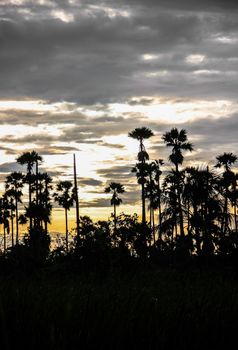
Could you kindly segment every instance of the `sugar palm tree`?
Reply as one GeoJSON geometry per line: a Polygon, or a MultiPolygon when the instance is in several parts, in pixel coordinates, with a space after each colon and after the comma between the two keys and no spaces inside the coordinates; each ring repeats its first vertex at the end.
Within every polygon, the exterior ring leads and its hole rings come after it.
{"type": "Polygon", "coordinates": [[[114,219],[114,231],[116,231],[116,220],[117,222],[116,207],[118,206],[122,203],[122,199],[119,196],[119,194],[121,194],[125,192],[124,186],[119,183],[113,182],[111,182],[105,189],[105,193],[111,193],[112,191],[111,205],[113,205],[114,211],[114,215],[113,213],[114,219]]]}
{"type": "Polygon", "coordinates": [[[11,238],[12,248],[14,245],[14,226],[15,210],[16,208],[14,203],[15,201],[15,191],[12,189],[10,189],[5,191],[5,195],[7,199],[8,203],[9,213],[9,217],[11,225],[11,238]]]}
{"type": "Polygon", "coordinates": [[[44,227],[46,234],[48,230],[48,223],[50,223],[50,218],[52,207],[51,201],[50,198],[50,192],[52,189],[52,178],[49,174],[45,172],[46,173],[39,173],[39,195],[38,193],[39,199],[39,206],[42,207],[44,216],[43,214],[41,221],[41,227],[42,225],[42,220],[44,223],[44,227]]]}
{"type": "Polygon", "coordinates": [[[189,188],[187,191],[187,198],[189,198],[191,209],[191,218],[190,216],[191,231],[195,233],[196,246],[197,254],[203,253],[203,255],[211,255],[214,251],[215,245],[215,237],[219,231],[219,224],[222,212],[222,207],[218,188],[218,184],[220,181],[220,176],[217,174],[207,166],[206,168],[198,168],[192,167],[184,169],[189,176],[189,188]]]}
{"type": "Polygon", "coordinates": [[[142,223],[145,224],[146,220],[145,198],[145,165],[147,160],[149,160],[149,156],[147,152],[146,151],[144,144],[144,140],[149,138],[153,136],[154,135],[151,129],[150,129],[146,127],[143,127],[139,128],[135,128],[133,131],[129,132],[128,136],[139,141],[139,147],[138,160],[140,164],[140,174],[141,182],[140,180],[141,188],[142,209],[142,223]]]}
{"type": "MultiPolygon", "coordinates": [[[[37,179],[36,180],[36,202],[38,202],[38,165],[42,160],[42,158],[37,152],[34,151],[30,152],[26,152],[17,158],[17,162],[22,165],[27,165],[27,174],[25,178],[29,186],[29,207],[31,206],[32,200],[32,189],[33,179],[37,179]],[[35,164],[35,178],[32,175],[34,166],[35,164]]],[[[32,217],[30,217],[30,229],[32,229],[32,217]]]]}
{"type": "Polygon", "coordinates": [[[151,170],[153,174],[154,190],[153,203],[153,207],[154,209],[158,209],[158,222],[159,238],[160,242],[162,240],[161,231],[162,218],[161,199],[161,193],[162,195],[160,180],[161,180],[162,170],[161,172],[161,167],[164,163],[162,159],[160,159],[152,162],[150,165],[151,170]]]}
{"type": "Polygon", "coordinates": [[[173,251],[174,241],[174,236],[177,240],[177,233],[178,211],[178,199],[176,193],[176,189],[178,185],[177,182],[177,178],[176,174],[174,170],[173,170],[167,174],[164,179],[162,186],[162,190],[163,194],[162,201],[164,207],[163,214],[163,222],[161,226],[161,231],[163,231],[163,233],[169,233],[170,236],[171,234],[171,248],[173,251]],[[170,232],[166,232],[166,230],[168,231],[170,232]]]}
{"type": "Polygon", "coordinates": [[[185,129],[181,129],[180,131],[176,128],[172,128],[171,131],[165,133],[162,137],[167,147],[171,147],[172,148],[172,152],[169,157],[169,160],[175,165],[175,169],[177,178],[177,187],[178,207],[180,220],[180,233],[183,238],[184,234],[183,215],[181,200],[181,195],[179,183],[180,172],[179,171],[179,165],[182,165],[184,159],[183,152],[184,151],[190,151],[190,153],[193,149],[193,145],[189,142],[188,141],[187,137],[187,133],[185,129]]]}
{"type": "Polygon", "coordinates": [[[232,188],[230,194],[230,199],[234,212],[234,223],[236,235],[238,232],[238,228],[237,211],[238,193],[237,184],[238,178],[238,174],[233,173],[232,179],[231,180],[232,184],[232,188]]]}
{"type": "Polygon", "coordinates": [[[6,252],[7,246],[7,241],[6,234],[9,234],[10,232],[9,217],[10,219],[10,203],[8,198],[5,193],[4,193],[2,197],[0,199],[0,224],[3,224],[3,248],[4,252],[6,252]]]}
{"type": "Polygon", "coordinates": [[[72,182],[70,181],[59,181],[56,187],[57,192],[53,194],[53,196],[55,200],[60,206],[64,208],[65,214],[65,220],[66,238],[66,249],[68,252],[68,212],[73,205],[74,201],[74,194],[72,190],[73,186],[72,182]]]}
{"type": "Polygon", "coordinates": [[[231,170],[231,166],[238,160],[237,156],[232,153],[228,153],[224,152],[223,154],[216,157],[217,161],[215,167],[219,168],[223,167],[225,171],[223,173],[223,177],[222,181],[224,186],[225,191],[224,194],[224,206],[222,222],[221,227],[221,232],[222,234],[226,234],[228,227],[228,220],[229,212],[228,207],[229,191],[229,187],[233,184],[234,174],[231,170]]]}
{"type": "MultiPolygon", "coordinates": [[[[6,190],[9,194],[9,190],[14,202],[15,210],[16,230],[16,244],[20,243],[19,242],[19,230],[18,211],[18,203],[22,203],[21,198],[23,194],[22,191],[24,184],[24,177],[22,173],[20,172],[12,172],[11,174],[6,177],[6,181],[5,182],[6,186],[6,190]]],[[[12,237],[12,243],[14,243],[14,237],[12,237]]]]}

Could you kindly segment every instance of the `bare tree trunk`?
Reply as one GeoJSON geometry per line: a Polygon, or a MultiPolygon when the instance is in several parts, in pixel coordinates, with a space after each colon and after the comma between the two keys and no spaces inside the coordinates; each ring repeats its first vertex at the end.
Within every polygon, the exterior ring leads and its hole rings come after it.
{"type": "Polygon", "coordinates": [[[79,238],[80,229],[79,226],[79,222],[80,218],[79,213],[79,205],[78,192],[77,179],[76,166],[76,162],[75,153],[74,156],[74,181],[75,195],[76,211],[76,226],[77,234],[77,238],[79,238]]]}

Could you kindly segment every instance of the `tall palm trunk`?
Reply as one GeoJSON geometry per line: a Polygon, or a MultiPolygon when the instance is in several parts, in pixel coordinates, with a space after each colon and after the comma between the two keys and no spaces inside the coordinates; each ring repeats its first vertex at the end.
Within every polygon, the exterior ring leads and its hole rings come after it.
{"type": "Polygon", "coordinates": [[[38,174],[39,176],[38,169],[38,161],[36,161],[36,203],[38,206],[39,195],[38,191],[39,183],[38,174]]]}
{"type": "Polygon", "coordinates": [[[180,233],[181,237],[184,237],[184,225],[183,214],[181,200],[181,196],[179,182],[179,172],[178,165],[176,162],[176,166],[177,182],[177,192],[179,212],[179,217],[180,233]]]}
{"type": "Polygon", "coordinates": [[[237,203],[236,192],[237,188],[236,179],[234,179],[234,187],[233,185],[234,189],[234,217],[235,225],[235,229],[236,235],[238,231],[237,228],[238,230],[237,219],[237,203]]]}
{"type": "Polygon", "coordinates": [[[4,219],[4,254],[6,251],[7,246],[6,239],[6,222],[4,219]]]}
{"type": "Polygon", "coordinates": [[[67,209],[65,209],[65,218],[66,232],[66,250],[68,253],[68,214],[67,216],[68,212],[67,214],[67,209]]]}
{"type": "Polygon", "coordinates": [[[158,208],[159,214],[158,218],[159,220],[158,224],[159,230],[159,239],[161,242],[162,238],[162,234],[161,230],[162,226],[162,217],[161,202],[161,193],[160,186],[160,182],[158,179],[158,208]]]}
{"type": "Polygon", "coordinates": [[[195,220],[194,219],[195,227],[195,236],[197,252],[197,255],[200,256],[201,252],[201,246],[200,237],[200,233],[198,225],[198,211],[197,204],[194,203],[193,210],[193,212],[195,220]]]}
{"type": "MultiPolygon", "coordinates": [[[[146,216],[145,199],[145,182],[144,169],[145,161],[143,157],[142,162],[142,181],[141,188],[142,194],[141,192],[142,204],[142,223],[145,224],[146,222],[146,216]]],[[[140,144],[140,152],[143,152],[143,144],[141,139],[140,144]]]]}
{"type": "Polygon", "coordinates": [[[14,245],[14,222],[13,211],[12,207],[13,209],[13,198],[11,198],[11,234],[12,248],[14,245]]]}
{"type": "MultiPolygon", "coordinates": [[[[28,172],[29,182],[29,208],[31,207],[32,199],[32,193],[31,178],[31,172],[28,172]]],[[[32,222],[32,218],[30,215],[30,230],[32,230],[32,226],[33,226],[32,222]]]]}
{"type": "Polygon", "coordinates": [[[74,180],[75,196],[76,213],[76,224],[77,234],[77,238],[79,238],[80,230],[79,224],[80,220],[79,211],[79,206],[78,189],[77,180],[76,163],[76,158],[74,153],[74,180]]]}
{"type": "Polygon", "coordinates": [[[18,214],[18,201],[16,197],[15,199],[15,207],[16,223],[16,243],[18,246],[19,242],[19,229],[18,214]]]}
{"type": "Polygon", "coordinates": [[[187,230],[188,235],[191,239],[190,223],[190,201],[188,198],[187,205],[187,223],[188,221],[187,230]]]}
{"type": "MultiPolygon", "coordinates": [[[[142,193],[142,197],[141,195],[142,201],[142,223],[144,224],[146,223],[146,219],[145,204],[145,186],[143,182],[141,185],[142,193]]],[[[144,178],[141,180],[144,181],[144,178]]]]}
{"type": "Polygon", "coordinates": [[[152,174],[150,169],[149,176],[149,194],[150,206],[149,210],[150,208],[150,230],[152,227],[152,201],[153,203],[152,194],[152,174]]]}
{"type": "Polygon", "coordinates": [[[223,220],[223,226],[222,233],[225,235],[227,231],[228,225],[228,187],[226,184],[225,195],[224,211],[223,220]]]}
{"type": "Polygon", "coordinates": [[[208,202],[209,194],[209,167],[207,167],[206,186],[207,196],[206,194],[204,206],[203,204],[201,207],[201,209],[203,217],[202,216],[203,222],[204,223],[203,226],[204,226],[203,231],[204,238],[203,239],[203,251],[205,255],[209,255],[211,254],[213,250],[211,232],[210,234],[209,226],[209,222],[208,218],[209,212],[208,202]]]}
{"type": "Polygon", "coordinates": [[[46,219],[44,223],[45,229],[45,233],[49,232],[48,231],[48,223],[46,219]]]}
{"type": "MultiPolygon", "coordinates": [[[[116,233],[116,229],[117,219],[116,207],[116,203],[114,201],[114,233],[116,233]]],[[[116,192],[114,189],[114,198],[116,196],[116,192]]]]}
{"type": "Polygon", "coordinates": [[[152,207],[152,231],[153,235],[154,247],[156,246],[156,242],[155,227],[155,219],[154,210],[152,207]]]}

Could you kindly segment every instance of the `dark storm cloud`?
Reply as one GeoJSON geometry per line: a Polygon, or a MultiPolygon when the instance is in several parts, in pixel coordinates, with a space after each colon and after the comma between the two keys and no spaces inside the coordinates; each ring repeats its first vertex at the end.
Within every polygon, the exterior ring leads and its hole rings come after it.
{"type": "Polygon", "coordinates": [[[49,1],[41,6],[37,2],[27,1],[21,6],[1,5],[0,41],[1,47],[0,58],[1,82],[0,93],[2,98],[19,98],[27,96],[55,101],[64,100],[91,104],[95,102],[117,101],[136,96],[154,95],[207,96],[214,98],[227,96],[234,97],[238,86],[236,61],[226,62],[230,58],[237,58],[238,54],[237,44],[214,41],[217,36],[237,38],[238,33],[238,19],[236,13],[237,5],[236,1],[164,1],[150,1],[134,0],[136,1],[76,2],[64,2],[49,1]],[[188,54],[204,54],[207,58],[203,63],[195,65],[187,64],[185,60],[188,54]],[[199,77],[193,74],[194,70],[216,70],[217,74],[201,74],[199,77]],[[152,54],[161,56],[156,60],[141,60],[143,54],[152,54]],[[59,10],[72,17],[68,23],[59,18],[59,10]],[[158,73],[164,71],[168,72],[163,76],[158,73]]]}
{"type": "MultiPolygon", "coordinates": [[[[238,9],[238,6],[237,1],[233,0],[199,0],[201,1],[193,0],[181,0],[177,1],[173,0],[147,0],[146,3],[147,7],[151,6],[155,8],[161,7],[173,9],[194,10],[204,10],[208,11],[208,9],[226,10],[237,9],[238,9]]],[[[128,0],[130,1],[123,0],[119,0],[119,2],[121,1],[126,4],[127,3],[136,5],[140,4],[144,6],[145,2],[142,0],[128,0]]]]}
{"type": "MultiPolygon", "coordinates": [[[[237,1],[208,0],[194,1],[150,0],[66,1],[23,1],[17,5],[10,1],[0,1],[0,100],[42,99],[49,103],[62,101],[75,102],[64,107],[65,113],[60,110],[47,112],[41,111],[21,111],[14,109],[0,112],[0,124],[34,126],[41,124],[60,127],[61,134],[52,135],[44,134],[2,137],[0,150],[10,155],[17,153],[17,146],[35,143],[40,154],[64,154],[78,149],[69,143],[74,142],[123,149],[124,145],[119,143],[115,144],[104,141],[102,137],[124,134],[138,126],[148,126],[157,133],[151,140],[152,146],[149,150],[152,159],[161,158],[167,159],[170,150],[165,148],[161,139],[162,133],[173,127],[186,128],[196,150],[193,159],[198,162],[204,159],[213,161],[216,154],[225,151],[237,151],[238,112],[231,115],[229,112],[219,119],[214,119],[214,115],[188,123],[172,124],[148,120],[139,109],[139,105],[149,106],[155,102],[156,96],[162,96],[168,99],[168,103],[189,102],[190,98],[194,101],[201,99],[212,100],[227,99],[237,103],[238,77],[238,5],[237,1]],[[110,102],[127,103],[131,106],[138,106],[138,112],[124,113],[114,117],[109,105],[110,102]],[[88,109],[102,113],[99,117],[88,117],[88,109]],[[81,107],[80,112],[76,108],[81,107]]],[[[118,159],[108,169],[98,169],[97,174],[108,182],[115,181],[128,184],[131,195],[124,193],[125,203],[133,203],[139,198],[134,175],[130,172],[133,164],[126,166],[117,164],[118,159]]],[[[103,186],[99,179],[84,178],[80,180],[82,186],[103,186]]],[[[0,174],[19,169],[15,163],[5,163],[0,166],[0,174]]],[[[111,202],[106,199],[96,200],[92,203],[84,203],[91,206],[109,207],[111,202]]],[[[67,168],[51,172],[55,176],[61,176],[67,168]]]]}

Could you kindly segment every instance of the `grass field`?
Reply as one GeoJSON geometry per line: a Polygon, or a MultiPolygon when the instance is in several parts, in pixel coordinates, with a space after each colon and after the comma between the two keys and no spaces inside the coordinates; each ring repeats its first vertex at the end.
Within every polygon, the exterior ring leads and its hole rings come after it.
{"type": "Polygon", "coordinates": [[[90,273],[84,274],[75,272],[65,273],[63,269],[55,270],[45,269],[31,276],[14,275],[1,277],[0,290],[0,317],[1,349],[15,349],[21,345],[26,348],[59,349],[124,349],[128,347],[132,349],[168,349],[172,347],[176,349],[199,348],[206,347],[213,349],[219,345],[227,348],[230,341],[236,338],[238,322],[238,277],[233,268],[225,268],[221,271],[216,269],[191,269],[187,271],[169,268],[163,269],[150,267],[130,269],[126,272],[90,273]]]}

